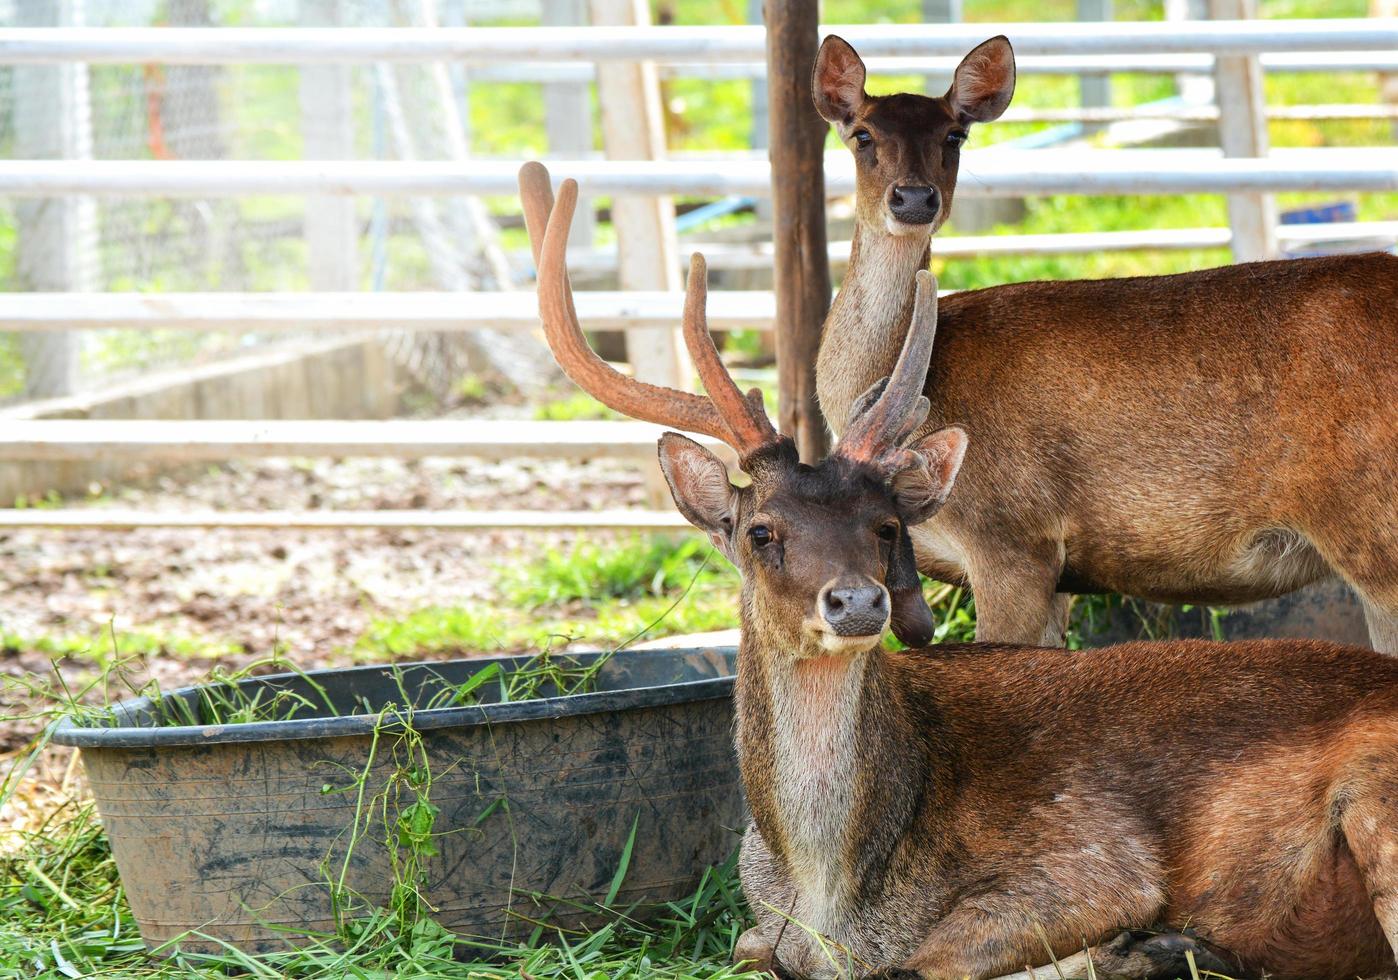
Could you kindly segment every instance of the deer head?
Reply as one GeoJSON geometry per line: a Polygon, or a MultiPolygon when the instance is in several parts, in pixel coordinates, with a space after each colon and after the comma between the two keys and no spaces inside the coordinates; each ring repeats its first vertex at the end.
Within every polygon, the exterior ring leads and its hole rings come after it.
{"type": "Polygon", "coordinates": [[[745,611],[769,643],[803,657],[855,652],[876,645],[890,621],[896,636],[912,647],[931,640],[932,620],[921,591],[907,528],[930,518],[946,500],[966,450],[967,433],[953,426],[912,441],[929,410],[922,392],[935,330],[937,290],[931,273],[919,272],[914,320],[892,375],[872,386],[854,406],[851,423],[835,452],[814,467],[800,463],[794,443],[772,427],[757,389],[742,394],[722,364],[706,325],[707,270],[701,254],[692,257],[683,317],[683,336],[708,397],[645,384],[617,372],[590,350],[577,319],[566,269],[566,241],[577,198],[577,183],[564,180],[556,204],[546,168],[531,162],[520,171],[521,197],[537,263],[540,313],[549,345],[565,373],[600,402],[634,418],[712,436],[734,448],[750,483],[734,486],[723,461],[691,439],[669,432],[659,440],[659,460],[677,507],[742,572],[745,611]]]}
{"type": "Polygon", "coordinates": [[[951,88],[939,99],[908,93],[872,97],[864,91],[866,67],[853,48],[841,38],[832,34],[823,41],[814,64],[812,87],[815,106],[851,150],[856,162],[858,220],[873,230],[894,235],[928,234],[940,227],[950,213],[962,148],[972,124],[997,119],[1008,106],[1015,88],[1014,53],[1004,35],[987,40],[966,55],[955,71],[951,88]]]}

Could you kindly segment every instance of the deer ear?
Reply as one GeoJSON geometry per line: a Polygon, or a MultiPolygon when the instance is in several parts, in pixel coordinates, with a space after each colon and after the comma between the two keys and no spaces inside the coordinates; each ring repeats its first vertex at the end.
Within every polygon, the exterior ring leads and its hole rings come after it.
{"type": "Polygon", "coordinates": [[[891,626],[894,635],[908,648],[922,648],[934,639],[936,625],[923,593],[912,542],[906,523],[900,529],[899,540],[895,543],[885,584],[890,594],[891,626]]]}
{"type": "Polygon", "coordinates": [[[813,100],[820,115],[831,123],[846,124],[852,122],[855,114],[866,98],[864,88],[866,73],[864,64],[851,45],[837,35],[828,35],[818,51],[813,71],[812,86],[813,100]]]}
{"type": "Polygon", "coordinates": [[[952,426],[930,434],[907,448],[919,459],[917,463],[897,474],[893,480],[893,488],[900,515],[908,525],[917,525],[932,517],[947,500],[964,457],[969,441],[967,433],[959,427],[952,426]]]}
{"type": "Polygon", "coordinates": [[[676,433],[666,432],[658,442],[659,461],[677,508],[690,523],[707,533],[716,547],[733,561],[732,534],[737,518],[738,490],[731,484],[726,467],[714,454],[692,440],[676,433]]]}
{"type": "Polygon", "coordinates": [[[967,54],[955,71],[952,84],[945,97],[962,123],[987,122],[998,118],[1008,106],[1015,90],[1016,76],[1014,53],[1010,42],[1002,35],[987,40],[967,54]]]}

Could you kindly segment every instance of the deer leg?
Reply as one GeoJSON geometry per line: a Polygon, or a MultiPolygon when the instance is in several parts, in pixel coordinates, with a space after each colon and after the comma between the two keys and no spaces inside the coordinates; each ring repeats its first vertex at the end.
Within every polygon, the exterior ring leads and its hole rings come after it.
{"type": "MultiPolygon", "coordinates": [[[[777,945],[783,934],[782,926],[786,921],[782,914],[792,907],[795,889],[787,874],[778,866],[756,826],[751,824],[744,836],[739,857],[740,881],[757,924],[742,933],[734,947],[733,962],[746,963],[749,969],[782,975],[778,965],[777,945]]],[[[792,938],[801,933],[799,929],[794,929],[792,938]]]]}
{"type": "Polygon", "coordinates": [[[1372,647],[1376,651],[1391,655],[1398,655],[1398,602],[1383,604],[1361,593],[1361,599],[1372,647]]]}
{"type": "Polygon", "coordinates": [[[971,567],[969,576],[976,603],[977,624],[976,641],[1036,645],[1062,645],[1068,607],[1068,596],[1059,596],[1056,588],[1061,565],[1056,556],[1043,555],[1037,561],[1033,555],[1016,562],[991,562],[971,567]]]}
{"type": "MultiPolygon", "coordinates": [[[[1351,763],[1355,778],[1345,786],[1344,795],[1348,798],[1340,818],[1340,829],[1392,954],[1384,966],[1392,968],[1398,955],[1398,830],[1398,776],[1394,776],[1393,751],[1386,746],[1375,745],[1360,753],[1351,763]]],[[[1386,740],[1392,738],[1392,731],[1385,733],[1386,740]]]]}
{"type": "MultiPolygon", "coordinates": [[[[1110,942],[1058,958],[1039,967],[1031,967],[995,978],[1001,980],[1081,980],[1095,976],[1117,980],[1179,980],[1193,976],[1186,952],[1193,955],[1195,971],[1234,977],[1241,976],[1235,963],[1216,952],[1211,945],[1186,932],[1153,933],[1142,930],[1126,930],[1110,942]]],[[[904,968],[894,968],[871,975],[863,980],[923,980],[931,974],[904,968]]]]}

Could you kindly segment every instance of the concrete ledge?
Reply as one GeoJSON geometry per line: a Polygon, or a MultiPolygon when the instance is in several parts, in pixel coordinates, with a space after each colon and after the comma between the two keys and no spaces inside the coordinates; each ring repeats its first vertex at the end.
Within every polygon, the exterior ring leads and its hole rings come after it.
{"type": "MultiPolygon", "coordinates": [[[[375,419],[392,417],[398,410],[400,380],[396,367],[376,339],[362,336],[298,344],[194,367],[162,371],[82,395],[29,402],[0,409],[0,426],[11,420],[60,419],[375,419]]],[[[51,490],[80,493],[92,483],[148,476],[160,468],[97,452],[89,459],[70,462],[13,462],[0,467],[0,505],[8,505],[21,496],[39,496],[51,490]]]]}

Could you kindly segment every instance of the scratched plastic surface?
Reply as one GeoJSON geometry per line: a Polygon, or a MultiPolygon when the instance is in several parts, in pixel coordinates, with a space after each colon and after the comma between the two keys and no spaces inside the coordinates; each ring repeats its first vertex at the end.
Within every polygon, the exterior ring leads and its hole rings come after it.
{"type": "MultiPolygon", "coordinates": [[[[577,908],[604,899],[635,823],[635,845],[615,906],[675,900],[692,892],[705,868],[730,856],[745,818],[732,738],[732,649],[621,652],[601,668],[595,694],[416,712],[413,726],[421,733],[433,774],[430,801],[438,807],[439,854],[428,862],[427,892],[439,922],[460,934],[496,937],[530,931],[541,918],[564,926],[585,924],[593,918],[577,908]]],[[[289,941],[285,930],[331,931],[333,920],[325,868],[341,869],[354,820],[357,792],[324,792],[324,786],[345,787],[368,765],[375,717],[322,711],[279,722],[181,728],[152,726],[154,706],[143,698],[121,706],[122,727],[82,728],[66,722],[54,735],[59,743],[79,746],[132,908],[148,946],[198,931],[180,943],[185,949],[211,949],[216,939],[250,950],[280,949],[289,941]]],[[[384,667],[314,672],[338,711],[401,699],[396,681],[384,667]]],[[[351,851],[346,884],[371,901],[385,903],[391,882],[388,848],[364,838],[351,851]]],[[[469,677],[491,661],[473,660],[401,666],[404,688],[420,701],[469,677]]],[[[372,796],[394,768],[384,733],[366,785],[372,796]]],[[[244,681],[243,685],[309,690],[303,679],[285,675],[244,681]]],[[[506,668],[523,658],[498,658],[506,668]]]]}

